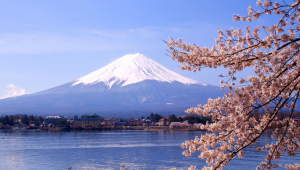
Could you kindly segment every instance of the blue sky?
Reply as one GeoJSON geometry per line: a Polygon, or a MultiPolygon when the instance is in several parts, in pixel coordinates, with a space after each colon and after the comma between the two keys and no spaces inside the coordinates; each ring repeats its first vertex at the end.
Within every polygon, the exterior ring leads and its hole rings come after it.
{"type": "MultiPolygon", "coordinates": [[[[15,90],[21,89],[27,93],[34,93],[72,81],[100,68],[108,64],[114,60],[127,54],[139,52],[149,57],[177,73],[202,82],[214,85],[219,85],[220,80],[218,76],[225,69],[206,69],[196,73],[179,70],[180,64],[170,59],[166,54],[167,47],[162,41],[170,37],[177,38],[181,37],[184,41],[204,46],[211,47],[218,36],[217,29],[243,28],[249,24],[248,22],[233,22],[233,14],[247,15],[247,6],[256,6],[255,0],[232,0],[228,1],[220,0],[185,1],[163,0],[142,1],[138,0],[106,0],[96,1],[56,0],[42,1],[38,0],[24,1],[13,1],[2,1],[0,8],[0,85],[0,98],[8,93],[8,85],[12,84],[16,86],[15,90]]],[[[253,27],[257,25],[264,25],[268,26],[275,22],[274,17],[263,17],[250,24],[253,27]]],[[[249,69],[239,75],[244,76],[252,74],[253,70],[249,69]]]]}

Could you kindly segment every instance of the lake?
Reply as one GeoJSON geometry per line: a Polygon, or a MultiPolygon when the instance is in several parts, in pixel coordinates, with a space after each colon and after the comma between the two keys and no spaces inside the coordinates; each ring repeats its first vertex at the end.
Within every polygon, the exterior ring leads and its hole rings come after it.
{"type": "MultiPolygon", "coordinates": [[[[135,169],[170,169],[174,167],[178,169],[186,169],[191,165],[195,165],[199,169],[206,165],[205,161],[197,157],[200,152],[195,153],[190,157],[186,157],[182,155],[181,143],[187,140],[192,140],[195,136],[199,136],[205,132],[197,131],[159,131],[155,132],[147,131],[107,131],[59,132],[37,131],[24,131],[0,130],[0,170],[63,170],[73,166],[72,170],[113,169],[120,169],[120,164],[124,163],[126,168],[130,170],[135,169]]],[[[254,169],[264,158],[267,152],[257,152],[255,148],[259,145],[265,144],[270,139],[269,135],[264,135],[255,146],[248,148],[245,153],[245,158],[232,161],[225,169],[254,169]]],[[[300,156],[290,157],[285,155],[281,162],[282,164],[300,162],[300,156]]]]}

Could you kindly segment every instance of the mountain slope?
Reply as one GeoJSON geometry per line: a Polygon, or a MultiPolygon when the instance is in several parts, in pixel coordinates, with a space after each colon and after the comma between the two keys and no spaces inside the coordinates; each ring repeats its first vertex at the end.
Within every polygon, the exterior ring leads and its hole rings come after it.
{"type": "Polygon", "coordinates": [[[121,86],[125,86],[131,84],[140,82],[146,80],[155,80],[161,82],[167,82],[171,83],[172,82],[177,81],[184,84],[198,84],[207,85],[196,81],[182,76],[168,69],[151,59],[147,57],[142,54],[136,53],[138,54],[129,54],[122,57],[110,64],[96,71],[85,76],[80,78],[73,83],[72,86],[79,84],[85,84],[83,85],[91,84],[95,84],[103,81],[110,89],[114,84],[121,84],[121,86]]]}
{"type": "Polygon", "coordinates": [[[71,114],[98,113],[109,118],[113,114],[122,117],[128,117],[136,115],[144,115],[153,112],[157,112],[162,114],[175,113],[182,113],[186,109],[197,104],[206,102],[208,98],[215,98],[225,93],[218,87],[205,84],[182,76],[168,69],[149,58],[139,53],[127,55],[96,71],[69,83],[40,92],[28,95],[0,100],[1,113],[7,113],[14,114],[18,113],[37,114],[71,114]]]}

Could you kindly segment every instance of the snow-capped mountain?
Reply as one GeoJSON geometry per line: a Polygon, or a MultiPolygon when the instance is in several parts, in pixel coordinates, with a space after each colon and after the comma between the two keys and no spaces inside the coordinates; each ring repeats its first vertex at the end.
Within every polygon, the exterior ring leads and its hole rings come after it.
{"type": "Polygon", "coordinates": [[[142,54],[136,54],[129,54],[122,57],[104,67],[78,79],[60,86],[56,87],[40,92],[22,96],[0,100],[0,113],[7,113],[14,114],[18,113],[37,114],[74,114],[97,113],[109,117],[112,113],[121,116],[146,115],[152,112],[162,113],[183,113],[185,109],[200,103],[205,103],[208,98],[215,98],[226,93],[218,87],[205,84],[180,75],[168,69],[151,59],[142,54]]]}
{"type": "Polygon", "coordinates": [[[138,53],[136,54],[129,54],[124,56],[120,58],[108,65],[100,69],[85,76],[80,78],[73,83],[72,86],[79,84],[87,85],[88,84],[95,84],[101,82],[105,83],[109,89],[115,84],[119,84],[122,86],[124,86],[140,82],[147,80],[155,80],[159,82],[167,82],[171,83],[176,81],[185,84],[201,84],[206,86],[206,84],[198,82],[180,75],[168,69],[151,59],[142,54],[138,53]]]}

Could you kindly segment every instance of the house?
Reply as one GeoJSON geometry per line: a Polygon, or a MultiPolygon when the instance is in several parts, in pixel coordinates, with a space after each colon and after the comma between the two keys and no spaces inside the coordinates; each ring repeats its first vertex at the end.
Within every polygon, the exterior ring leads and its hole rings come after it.
{"type": "Polygon", "coordinates": [[[99,118],[74,118],[74,123],[72,124],[80,126],[85,126],[89,125],[96,126],[96,127],[101,125],[101,119],[99,118]]]}
{"type": "Polygon", "coordinates": [[[46,127],[50,128],[54,127],[54,124],[51,123],[46,126],[46,127]]]}
{"type": "Polygon", "coordinates": [[[126,124],[126,122],[118,122],[117,121],[116,126],[125,126],[126,124]]]}
{"type": "Polygon", "coordinates": [[[138,126],[138,121],[129,121],[129,125],[132,126],[138,126]]]}
{"type": "Polygon", "coordinates": [[[105,122],[105,126],[116,126],[117,124],[117,120],[114,118],[108,118],[110,119],[106,119],[105,122]]]}
{"type": "Polygon", "coordinates": [[[56,125],[58,121],[64,119],[63,117],[57,116],[48,116],[44,118],[44,124],[48,125],[51,124],[56,125]]]}
{"type": "Polygon", "coordinates": [[[14,127],[17,127],[22,128],[27,127],[27,125],[23,123],[17,123],[19,124],[15,124],[14,127]]]}
{"type": "Polygon", "coordinates": [[[70,123],[68,124],[73,124],[74,123],[74,119],[72,118],[71,118],[66,121],[70,123]]]}
{"type": "Polygon", "coordinates": [[[159,120],[158,125],[161,126],[166,126],[167,122],[167,119],[163,118],[159,120]]]}
{"type": "Polygon", "coordinates": [[[36,125],[34,124],[29,124],[29,127],[36,127],[36,125]]]}

